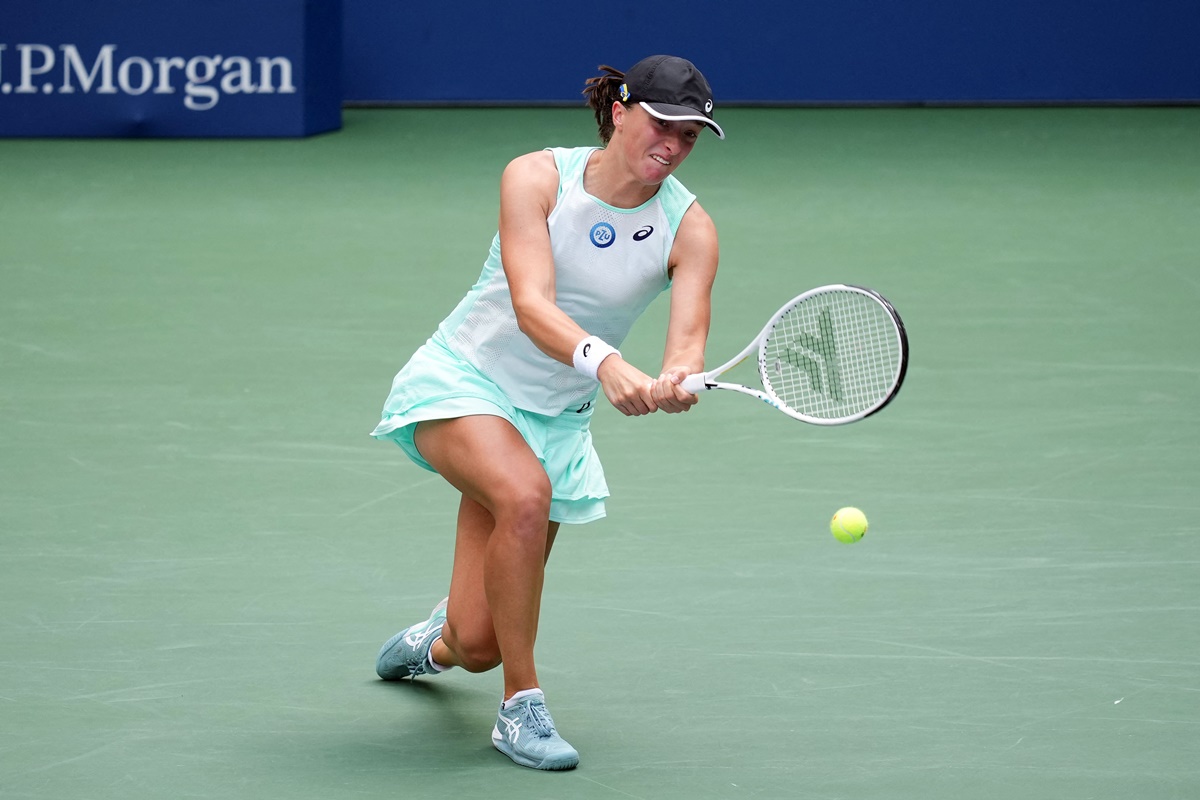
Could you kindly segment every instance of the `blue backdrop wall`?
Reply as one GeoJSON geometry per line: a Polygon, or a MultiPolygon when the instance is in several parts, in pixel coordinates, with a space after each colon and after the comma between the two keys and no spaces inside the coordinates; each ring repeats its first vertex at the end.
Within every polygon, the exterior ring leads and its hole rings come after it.
{"type": "Polygon", "coordinates": [[[582,84],[603,62],[624,69],[645,55],[667,52],[692,58],[710,78],[717,103],[831,104],[1141,102],[1200,102],[1200,0],[743,0],[695,0],[674,4],[614,0],[601,4],[468,0],[420,5],[399,0],[125,0],[118,4],[83,0],[18,0],[0,3],[0,136],[300,136],[340,128],[342,103],[579,103],[582,84]]]}
{"type": "Polygon", "coordinates": [[[815,103],[1196,101],[1200,96],[1200,0],[800,0],[793,2],[690,0],[685,3],[644,3],[616,0],[600,4],[464,0],[441,4],[395,2],[391,0],[344,0],[344,96],[348,102],[578,102],[582,82],[603,62],[624,69],[644,55],[665,51],[693,59],[709,78],[719,102],[815,103]]]}

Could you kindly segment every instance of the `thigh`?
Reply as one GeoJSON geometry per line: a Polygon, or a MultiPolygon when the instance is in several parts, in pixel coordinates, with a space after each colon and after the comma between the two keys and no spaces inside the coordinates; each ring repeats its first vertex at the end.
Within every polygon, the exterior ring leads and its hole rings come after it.
{"type": "Polygon", "coordinates": [[[516,504],[539,501],[544,494],[547,507],[551,490],[549,479],[539,459],[513,424],[503,417],[490,415],[473,415],[447,419],[423,421],[415,427],[414,442],[421,454],[451,485],[495,515],[516,504]]]}

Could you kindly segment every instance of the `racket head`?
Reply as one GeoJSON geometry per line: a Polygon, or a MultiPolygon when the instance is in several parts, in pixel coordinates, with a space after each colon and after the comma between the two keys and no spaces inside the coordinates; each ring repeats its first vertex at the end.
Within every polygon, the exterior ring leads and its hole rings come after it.
{"type": "Polygon", "coordinates": [[[890,302],[873,289],[845,284],[835,284],[810,290],[788,302],[775,315],[760,335],[758,353],[759,370],[765,392],[781,411],[805,422],[821,425],[840,425],[860,420],[883,409],[897,394],[907,373],[908,341],[902,320],[890,302]]]}

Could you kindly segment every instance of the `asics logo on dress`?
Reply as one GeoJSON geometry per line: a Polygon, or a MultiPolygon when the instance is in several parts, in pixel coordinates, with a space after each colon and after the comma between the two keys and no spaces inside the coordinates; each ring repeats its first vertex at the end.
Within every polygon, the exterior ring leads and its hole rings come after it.
{"type": "Polygon", "coordinates": [[[647,225],[634,233],[632,237],[634,241],[642,241],[648,238],[654,231],[653,226],[647,225]]]}

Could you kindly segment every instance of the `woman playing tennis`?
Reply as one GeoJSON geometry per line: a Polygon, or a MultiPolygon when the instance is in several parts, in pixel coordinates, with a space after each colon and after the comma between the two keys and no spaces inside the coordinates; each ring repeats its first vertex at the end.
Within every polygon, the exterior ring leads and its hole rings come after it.
{"type": "Polygon", "coordinates": [[[673,175],[707,126],[721,139],[708,82],[690,62],[670,55],[644,59],[623,74],[609,67],[586,83],[585,94],[597,117],[602,148],[549,149],[517,157],[500,178],[500,226],[478,282],[396,376],[374,437],[392,439],[420,466],[437,472],[461,493],[449,596],[426,619],[396,634],[382,646],[375,669],[384,680],[437,674],[455,666],[477,673],[503,665],[504,694],[492,736],[493,745],[520,765],[550,770],[575,768],[579,754],[557,733],[533,664],[545,566],[561,523],[582,524],[604,517],[608,489],[588,428],[598,390],[624,415],[687,411],[697,399],[678,385],[685,376],[702,370],[710,320],[710,297],[718,262],[718,238],[713,221],[673,175]],[[653,298],[670,288],[670,310],[662,366],[656,379],[622,358],[617,348],[653,298]]]}

